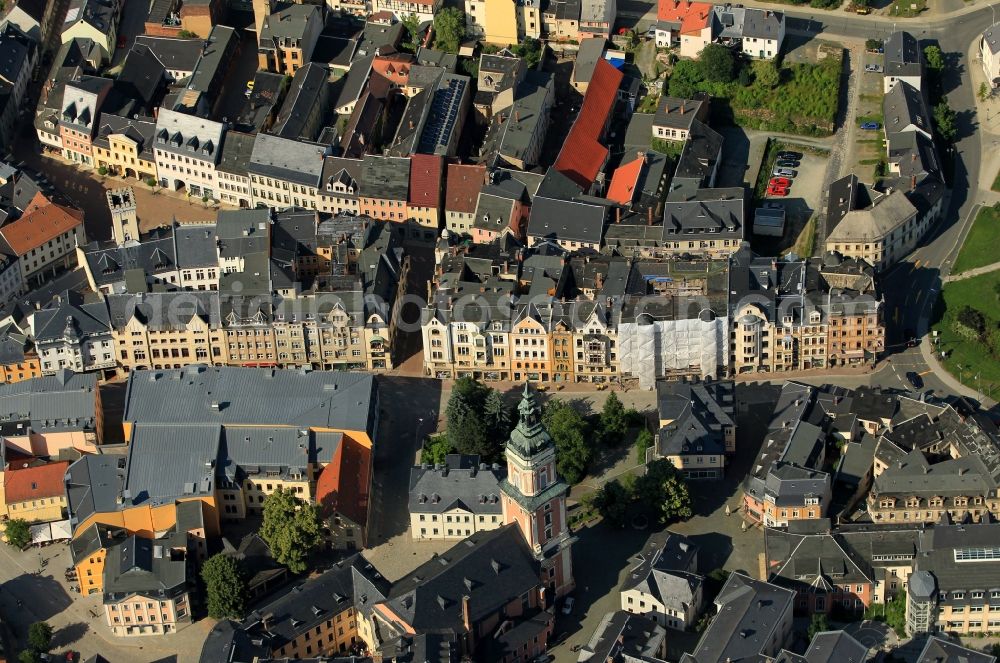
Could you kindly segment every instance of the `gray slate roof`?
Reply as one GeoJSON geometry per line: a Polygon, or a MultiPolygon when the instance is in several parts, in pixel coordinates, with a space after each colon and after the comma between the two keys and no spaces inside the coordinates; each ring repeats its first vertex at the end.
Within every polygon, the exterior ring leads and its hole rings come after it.
{"type": "Polygon", "coordinates": [[[281,424],[299,427],[316,427],[373,432],[373,411],[376,396],[374,376],[368,374],[227,367],[210,367],[195,365],[181,369],[149,371],[143,370],[131,372],[125,400],[124,420],[130,422],[230,424],[281,424]],[[219,403],[219,410],[212,409],[212,402],[219,403]]]}
{"type": "Polygon", "coordinates": [[[439,514],[458,508],[466,510],[477,515],[500,515],[502,511],[500,500],[500,482],[505,474],[498,466],[480,465],[479,456],[465,456],[450,453],[442,466],[434,467],[427,465],[412,468],[410,476],[409,501],[409,513],[439,514]]]}
{"type": "Polygon", "coordinates": [[[326,151],[321,145],[267,134],[257,134],[248,168],[249,172],[302,184],[311,187],[318,187],[323,166],[323,161],[326,151]]]}

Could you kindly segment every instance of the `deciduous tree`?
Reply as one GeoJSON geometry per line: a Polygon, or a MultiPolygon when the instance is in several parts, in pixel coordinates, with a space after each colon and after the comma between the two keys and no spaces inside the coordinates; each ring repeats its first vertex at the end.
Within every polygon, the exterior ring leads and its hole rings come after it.
{"type": "Polygon", "coordinates": [[[593,456],[593,449],[589,441],[591,437],[589,427],[585,419],[571,406],[557,399],[552,399],[547,403],[543,413],[543,421],[556,446],[557,471],[563,479],[572,484],[578,483],[586,474],[593,456]]]}
{"type": "Polygon", "coordinates": [[[631,502],[633,496],[617,479],[604,484],[594,498],[594,505],[609,524],[619,527],[624,525],[629,503],[631,502]]]}
{"type": "Polygon", "coordinates": [[[457,53],[465,37],[466,26],[465,15],[463,11],[455,7],[446,7],[437,11],[433,20],[435,36],[435,48],[450,53],[457,53]]]}
{"type": "Polygon", "coordinates": [[[46,621],[33,622],[29,627],[27,640],[30,648],[35,651],[41,653],[47,653],[51,648],[51,644],[53,633],[53,628],[46,621]]]}
{"type": "Polygon", "coordinates": [[[218,619],[224,618],[241,619],[245,614],[247,591],[245,574],[238,561],[230,555],[217,553],[204,563],[201,570],[201,576],[205,584],[207,609],[209,616],[218,619]]]}
{"type": "Polygon", "coordinates": [[[948,106],[947,97],[943,97],[939,103],[933,107],[933,115],[935,127],[941,138],[947,142],[953,142],[957,134],[957,128],[955,124],[956,118],[956,112],[948,106]]]}
{"type": "Polygon", "coordinates": [[[300,573],[306,570],[306,560],[310,552],[321,543],[321,532],[318,508],[301,500],[291,491],[280,487],[264,499],[263,518],[260,534],[269,546],[276,561],[288,567],[291,572],[300,573]]]}
{"type": "Polygon", "coordinates": [[[664,459],[658,459],[648,465],[646,473],[636,481],[636,495],[638,500],[649,508],[660,522],[666,523],[689,518],[692,514],[690,493],[683,478],[670,462],[664,459]]]}
{"type": "Polygon", "coordinates": [[[8,544],[16,548],[21,549],[25,548],[31,541],[30,526],[25,520],[16,518],[7,521],[4,533],[8,544]]]}
{"type": "Polygon", "coordinates": [[[611,391],[605,401],[600,418],[600,424],[605,444],[618,444],[627,431],[628,425],[626,411],[622,403],[615,393],[611,391]]]}
{"type": "Polygon", "coordinates": [[[758,85],[768,89],[772,89],[776,87],[780,81],[780,74],[778,69],[773,61],[760,59],[762,60],[755,60],[752,64],[752,68],[755,81],[758,85]]]}
{"type": "Polygon", "coordinates": [[[720,44],[708,44],[702,51],[698,60],[699,67],[704,78],[711,82],[729,83],[736,78],[736,58],[730,49],[720,44]]]}

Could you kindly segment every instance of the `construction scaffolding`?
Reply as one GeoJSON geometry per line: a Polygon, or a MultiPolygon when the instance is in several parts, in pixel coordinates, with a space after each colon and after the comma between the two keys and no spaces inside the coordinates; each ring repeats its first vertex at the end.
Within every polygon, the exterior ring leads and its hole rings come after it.
{"type": "Polygon", "coordinates": [[[618,336],[620,352],[620,369],[623,375],[638,377],[641,388],[652,389],[657,379],[674,375],[698,375],[702,377],[717,377],[723,374],[728,364],[728,318],[705,316],[712,319],[653,320],[647,316],[640,316],[636,322],[624,322],[619,325],[618,336]]]}

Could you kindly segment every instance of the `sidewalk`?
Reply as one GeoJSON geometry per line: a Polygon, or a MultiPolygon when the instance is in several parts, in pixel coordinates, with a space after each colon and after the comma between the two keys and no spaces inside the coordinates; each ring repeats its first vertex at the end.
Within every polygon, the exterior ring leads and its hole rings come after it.
{"type": "Polygon", "coordinates": [[[991,264],[965,271],[955,275],[950,274],[944,277],[943,281],[946,283],[955,281],[959,281],[995,271],[1000,270],[1000,262],[996,262],[991,264]]]}
{"type": "Polygon", "coordinates": [[[869,25],[878,24],[882,27],[891,27],[895,24],[932,24],[963,16],[989,6],[989,3],[969,2],[958,8],[950,11],[941,11],[934,1],[929,2],[926,10],[916,17],[905,17],[874,13],[862,16],[845,10],[846,4],[834,9],[822,9],[812,8],[808,4],[800,5],[777,2],[768,2],[761,0],[743,0],[742,4],[748,7],[773,10],[797,18],[809,18],[813,20],[820,20],[841,18],[862,21],[869,25]]]}

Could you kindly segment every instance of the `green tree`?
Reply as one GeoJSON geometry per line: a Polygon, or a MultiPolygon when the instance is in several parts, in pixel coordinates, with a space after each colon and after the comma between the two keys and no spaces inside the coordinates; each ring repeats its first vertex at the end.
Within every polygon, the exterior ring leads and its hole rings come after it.
{"type": "Polygon", "coordinates": [[[402,44],[404,48],[414,53],[420,44],[420,22],[418,18],[415,14],[411,13],[410,15],[401,17],[400,21],[406,32],[406,36],[402,44]]]}
{"type": "Polygon", "coordinates": [[[465,14],[462,10],[454,7],[446,7],[437,11],[434,15],[433,21],[435,36],[434,48],[451,53],[457,53],[465,38],[466,30],[465,14]]]}
{"type": "Polygon", "coordinates": [[[620,483],[616,480],[612,480],[601,487],[596,493],[593,504],[608,523],[618,527],[624,526],[628,507],[633,495],[620,483]]]}
{"type": "Polygon", "coordinates": [[[751,65],[756,83],[760,86],[769,89],[777,87],[780,81],[780,74],[778,68],[772,60],[755,60],[751,65]]]}
{"type": "Polygon", "coordinates": [[[978,90],[977,95],[980,101],[985,101],[989,98],[990,94],[990,89],[986,82],[981,82],[978,90]]]}
{"type": "Polygon", "coordinates": [[[964,326],[974,331],[978,336],[982,336],[986,330],[986,320],[984,315],[978,310],[965,304],[957,313],[957,321],[964,326]]]}
{"type": "Polygon", "coordinates": [[[50,651],[53,632],[51,625],[43,621],[33,623],[29,626],[27,642],[30,648],[36,652],[42,653],[46,653],[50,651]]]}
{"type": "Polygon", "coordinates": [[[98,172],[101,177],[105,176],[108,174],[108,170],[106,166],[101,166],[98,168],[98,172]]]}
{"type": "Polygon", "coordinates": [[[525,63],[528,68],[535,68],[541,60],[543,53],[543,45],[538,39],[527,37],[520,43],[511,46],[510,50],[516,56],[524,59],[525,63]]]}
{"type": "Polygon", "coordinates": [[[31,542],[30,528],[29,524],[23,519],[12,519],[7,521],[5,532],[8,544],[18,549],[23,549],[31,542]]]}
{"type": "Polygon", "coordinates": [[[664,459],[658,459],[647,465],[646,473],[636,481],[636,494],[638,501],[646,506],[660,522],[665,523],[690,518],[692,514],[690,493],[683,478],[670,462],[664,459]]]}
{"type": "Polygon", "coordinates": [[[807,631],[807,638],[811,641],[816,634],[830,630],[827,616],[823,613],[813,614],[807,631]]]}
{"type": "Polygon", "coordinates": [[[268,544],[276,561],[288,567],[292,573],[301,573],[307,569],[306,559],[310,552],[321,543],[320,521],[318,508],[301,500],[291,491],[279,487],[276,491],[265,497],[260,535],[268,544]]]}
{"type": "Polygon", "coordinates": [[[934,123],[938,133],[945,142],[953,142],[957,134],[957,129],[955,125],[956,117],[956,112],[948,106],[947,97],[942,97],[941,101],[934,106],[933,113],[934,123]]]}
{"type": "Polygon", "coordinates": [[[447,436],[451,444],[460,454],[478,454],[484,459],[492,460],[499,456],[499,447],[488,431],[483,415],[488,389],[472,378],[464,377],[456,381],[446,407],[447,436]]]}
{"type": "Polygon", "coordinates": [[[616,445],[621,441],[627,431],[628,423],[626,411],[622,403],[615,393],[611,392],[605,401],[600,418],[600,424],[604,443],[616,445]]]}
{"type": "Polygon", "coordinates": [[[157,183],[156,179],[152,177],[148,177],[147,179],[146,177],[145,183],[151,190],[152,191],[154,190],[157,183]]]}
{"type": "Polygon", "coordinates": [[[503,447],[511,431],[511,418],[510,411],[505,402],[502,394],[497,389],[489,389],[484,402],[484,419],[496,442],[498,447],[503,447]]]}
{"type": "Polygon", "coordinates": [[[440,435],[429,436],[424,443],[421,450],[421,463],[435,465],[444,463],[447,455],[456,451],[448,439],[447,435],[439,434],[440,435]]]}
{"type": "Polygon", "coordinates": [[[647,449],[653,445],[654,439],[653,434],[647,429],[644,426],[640,431],[636,439],[635,445],[636,451],[636,459],[638,464],[645,464],[646,460],[647,449]]]}
{"type": "Polygon", "coordinates": [[[736,75],[736,60],[732,50],[720,44],[709,44],[702,51],[698,61],[699,67],[703,77],[710,82],[727,83],[732,82],[736,75]]]}
{"type": "Polygon", "coordinates": [[[551,399],[543,410],[543,421],[556,446],[556,461],[558,474],[570,484],[578,483],[586,474],[593,456],[593,449],[589,441],[591,437],[589,427],[585,419],[571,406],[557,399],[551,399]]]}
{"type": "Polygon", "coordinates": [[[945,65],[944,58],[941,49],[936,45],[929,45],[924,48],[924,57],[928,69],[935,71],[939,71],[943,69],[945,65]]]}
{"type": "Polygon", "coordinates": [[[178,33],[178,37],[184,39],[194,39],[199,38],[199,35],[194,32],[187,30],[182,30],[178,33]]]}
{"type": "Polygon", "coordinates": [[[699,86],[705,80],[697,62],[689,60],[681,60],[675,65],[668,81],[667,89],[670,95],[681,98],[691,98],[700,90],[699,86]]]}
{"type": "Polygon", "coordinates": [[[19,652],[18,659],[19,663],[41,663],[42,659],[39,653],[31,649],[26,649],[19,652]]]}
{"type": "Polygon", "coordinates": [[[246,577],[238,561],[230,555],[216,553],[204,563],[201,570],[201,576],[205,584],[208,616],[218,619],[227,618],[239,620],[245,615],[247,595],[246,577]]]}

